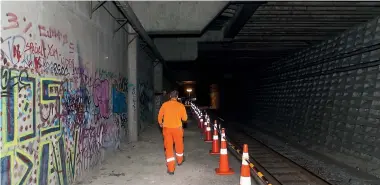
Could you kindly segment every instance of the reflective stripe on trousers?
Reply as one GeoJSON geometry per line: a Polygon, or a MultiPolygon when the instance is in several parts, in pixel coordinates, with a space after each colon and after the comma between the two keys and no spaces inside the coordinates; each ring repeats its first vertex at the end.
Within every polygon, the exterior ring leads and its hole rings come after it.
{"type": "Polygon", "coordinates": [[[182,127],[176,128],[170,128],[164,127],[163,130],[164,142],[165,150],[165,154],[167,161],[167,167],[169,172],[174,172],[175,168],[175,158],[177,159],[177,163],[180,164],[182,163],[183,159],[184,146],[183,145],[183,129],[182,127]],[[173,143],[175,146],[175,150],[176,156],[174,157],[173,143]]]}

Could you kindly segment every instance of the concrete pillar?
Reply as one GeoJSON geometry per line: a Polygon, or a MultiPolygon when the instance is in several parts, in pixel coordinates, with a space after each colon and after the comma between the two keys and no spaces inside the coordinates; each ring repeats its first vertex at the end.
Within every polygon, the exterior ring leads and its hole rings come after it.
{"type": "MultiPolygon", "coordinates": [[[[158,93],[162,93],[163,89],[163,67],[161,63],[158,63],[154,68],[154,92],[158,94],[158,93]]],[[[157,118],[158,112],[161,106],[163,97],[161,96],[163,95],[155,95],[155,108],[153,118],[154,116],[155,123],[157,123],[157,118]]]]}
{"type": "MultiPolygon", "coordinates": [[[[138,140],[138,133],[139,129],[138,124],[138,101],[137,90],[138,86],[137,79],[137,61],[138,45],[137,38],[133,38],[137,35],[132,34],[128,36],[128,42],[130,43],[128,46],[128,76],[129,84],[131,84],[128,89],[128,138],[129,142],[134,142],[138,140]]],[[[129,33],[136,33],[133,29],[129,24],[128,27],[129,33]]]]}

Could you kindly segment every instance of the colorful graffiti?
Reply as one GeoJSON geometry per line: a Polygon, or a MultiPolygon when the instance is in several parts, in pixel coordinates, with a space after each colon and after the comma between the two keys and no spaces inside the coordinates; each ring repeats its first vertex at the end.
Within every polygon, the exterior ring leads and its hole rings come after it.
{"type": "Polygon", "coordinates": [[[71,40],[72,35],[52,26],[35,23],[26,17],[8,11],[5,15],[7,25],[2,25],[1,50],[1,62],[0,141],[1,184],[26,184],[31,185],[38,184],[51,185],[55,184],[66,185],[71,183],[84,171],[99,163],[102,159],[101,151],[119,146],[122,128],[128,122],[126,97],[129,87],[128,80],[120,74],[93,68],[80,51],[80,44],[74,44],[71,40]]]}

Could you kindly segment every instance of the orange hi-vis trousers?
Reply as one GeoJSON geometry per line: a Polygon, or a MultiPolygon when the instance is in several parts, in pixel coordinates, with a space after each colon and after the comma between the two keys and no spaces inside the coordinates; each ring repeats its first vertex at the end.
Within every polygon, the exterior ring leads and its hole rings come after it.
{"type": "Polygon", "coordinates": [[[177,163],[180,164],[183,162],[183,151],[184,153],[183,135],[184,131],[182,127],[175,128],[171,128],[163,127],[163,133],[164,141],[165,153],[168,171],[170,172],[174,172],[175,168],[175,160],[177,160],[177,163]],[[174,155],[173,146],[173,142],[175,146],[175,151],[176,153],[174,157],[174,155]]]}

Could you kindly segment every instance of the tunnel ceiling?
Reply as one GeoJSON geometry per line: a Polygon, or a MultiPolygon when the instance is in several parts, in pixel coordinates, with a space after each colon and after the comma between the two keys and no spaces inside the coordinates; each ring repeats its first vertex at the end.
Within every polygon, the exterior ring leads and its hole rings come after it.
{"type": "MultiPolygon", "coordinates": [[[[160,43],[171,52],[164,52],[181,57],[186,55],[186,51],[181,51],[177,48],[190,48],[177,46],[185,43],[186,38],[193,39],[187,43],[197,42],[194,47],[197,51],[196,61],[182,60],[168,61],[166,66],[170,66],[170,71],[175,72],[180,75],[183,80],[192,80],[197,77],[191,75],[203,75],[204,68],[217,66],[223,68],[221,76],[231,72],[246,70],[254,64],[257,70],[261,65],[265,65],[303,49],[319,43],[332,37],[358,24],[363,23],[380,15],[380,2],[345,2],[339,1],[327,2],[319,1],[310,2],[306,1],[282,2],[235,1],[231,2],[129,2],[145,28],[153,39],[159,37],[164,44],[160,43]],[[174,38],[182,41],[171,47],[169,43],[175,41],[163,40],[174,38]]],[[[208,77],[210,72],[205,72],[208,77]]]]}
{"type": "Polygon", "coordinates": [[[380,15],[380,2],[268,2],[259,6],[241,28],[239,32],[233,36],[233,39],[224,39],[224,41],[210,42],[200,42],[198,46],[198,58],[208,61],[227,61],[232,60],[235,62],[270,62],[276,60],[293,53],[298,50],[309,47],[322,41],[331,38],[339,33],[344,31],[353,26],[367,21],[379,15],[380,15]]]}

